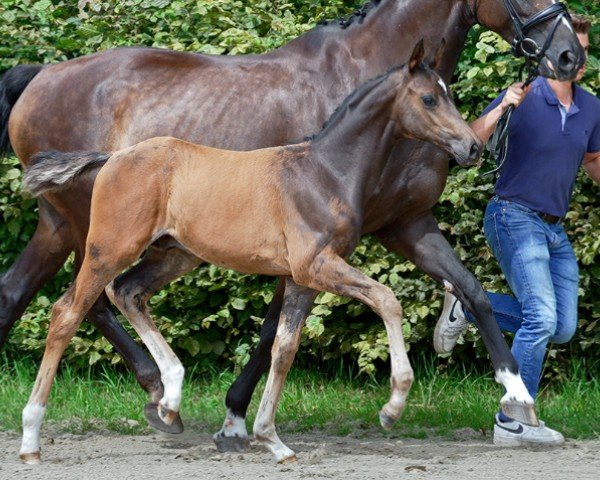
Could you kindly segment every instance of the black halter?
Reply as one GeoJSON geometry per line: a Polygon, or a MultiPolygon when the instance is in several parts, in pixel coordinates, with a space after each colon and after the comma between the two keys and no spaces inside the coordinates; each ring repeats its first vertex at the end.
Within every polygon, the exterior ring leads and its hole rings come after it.
{"type": "MultiPolygon", "coordinates": [[[[519,71],[519,77],[523,79],[523,71],[527,70],[528,75],[523,87],[526,87],[534,80],[538,73],[537,69],[552,41],[558,26],[564,17],[570,19],[570,15],[564,3],[556,3],[537,13],[525,22],[519,16],[511,0],[503,0],[512,21],[515,32],[515,37],[512,44],[514,55],[525,57],[525,63],[519,71]],[[528,32],[536,26],[554,18],[554,22],[541,48],[535,40],[527,36],[528,32]]],[[[514,108],[512,104],[504,113],[499,120],[492,136],[488,143],[488,149],[497,167],[481,175],[485,176],[494,174],[498,177],[505,162],[508,150],[509,124],[514,108]]]]}

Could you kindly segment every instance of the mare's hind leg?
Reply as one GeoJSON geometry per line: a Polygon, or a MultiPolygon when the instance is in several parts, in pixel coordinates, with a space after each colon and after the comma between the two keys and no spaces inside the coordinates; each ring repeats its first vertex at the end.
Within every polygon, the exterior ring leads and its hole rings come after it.
{"type": "Polygon", "coordinates": [[[472,274],[466,269],[440,231],[437,223],[429,211],[425,215],[407,224],[392,226],[377,234],[386,247],[405,256],[433,278],[441,282],[472,312],[477,312],[477,325],[490,356],[495,372],[497,382],[502,383],[507,391],[500,403],[505,404],[515,402],[521,405],[525,421],[536,422],[533,407],[533,400],[529,394],[519,374],[518,367],[494,318],[490,303],[480,284],[472,274]]]}
{"type": "Polygon", "coordinates": [[[281,392],[288,372],[300,343],[301,331],[303,325],[309,314],[315,298],[318,292],[298,285],[288,278],[285,285],[285,292],[282,310],[276,337],[272,350],[272,360],[271,367],[254,425],[255,438],[268,448],[275,456],[278,462],[292,461],[296,458],[294,452],[281,442],[276,432],[274,421],[281,392]]]}
{"type": "Polygon", "coordinates": [[[181,389],[183,378],[183,368],[175,355],[157,330],[147,307],[147,301],[160,288],[195,268],[199,265],[200,260],[192,254],[160,241],[151,246],[138,264],[114,280],[106,289],[111,300],[128,319],[148,347],[159,366],[165,391],[163,398],[145,405],[144,413],[149,424],[155,428],[173,434],[182,433],[183,427],[178,411],[181,395],[181,389]],[[164,410],[170,411],[167,415],[164,410]]]}
{"type": "MultiPolygon", "coordinates": [[[[25,463],[38,463],[40,459],[40,430],[51,386],[64,350],[76,332],[84,316],[100,294],[105,286],[123,267],[122,263],[109,263],[105,257],[99,256],[91,260],[85,259],[75,282],[68,292],[59,299],[54,306],[44,355],[29,401],[23,411],[23,435],[20,456],[25,463]]],[[[138,255],[125,261],[133,261],[138,255]]]]}
{"type": "Polygon", "coordinates": [[[41,198],[37,201],[39,205],[39,218],[36,231],[25,249],[10,268],[0,278],[0,348],[4,345],[10,330],[23,313],[30,301],[43,285],[55,275],[64,263],[73,247],[70,237],[70,230],[68,224],[45,199],[41,198]]]}
{"type": "Polygon", "coordinates": [[[271,351],[275,337],[282,307],[286,282],[284,278],[279,280],[277,287],[261,328],[259,343],[245,367],[228,391],[226,398],[227,413],[221,430],[213,435],[213,439],[220,452],[234,451],[239,452],[249,448],[249,439],[245,421],[248,407],[257,384],[264,372],[268,370],[271,363],[271,351]]]}

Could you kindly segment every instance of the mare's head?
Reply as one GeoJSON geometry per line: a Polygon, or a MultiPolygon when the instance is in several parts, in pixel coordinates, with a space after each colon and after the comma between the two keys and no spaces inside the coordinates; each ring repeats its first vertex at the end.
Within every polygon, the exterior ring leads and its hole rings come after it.
{"type": "Polygon", "coordinates": [[[570,18],[565,6],[555,0],[463,0],[467,2],[475,20],[482,25],[498,33],[513,46],[514,53],[519,56],[528,56],[539,63],[539,73],[545,77],[557,79],[562,81],[574,79],[585,61],[585,53],[573,29],[570,18]]]}
{"type": "Polygon", "coordinates": [[[471,166],[477,162],[482,152],[482,143],[461,116],[450,97],[446,85],[434,69],[439,65],[446,43],[442,42],[436,54],[432,69],[423,63],[424,54],[423,39],[415,47],[409,61],[403,68],[392,74],[398,77],[397,89],[391,116],[399,135],[432,143],[453,155],[461,166],[471,166]]]}

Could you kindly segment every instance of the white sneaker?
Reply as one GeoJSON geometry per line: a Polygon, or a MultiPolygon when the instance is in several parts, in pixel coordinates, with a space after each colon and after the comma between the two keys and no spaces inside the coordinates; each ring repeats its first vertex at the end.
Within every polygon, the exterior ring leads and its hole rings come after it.
{"type": "Polygon", "coordinates": [[[442,312],[437,322],[434,333],[433,342],[435,351],[440,354],[451,352],[456,344],[459,337],[467,328],[468,322],[463,311],[462,305],[456,297],[450,293],[446,292],[445,294],[442,312]]]}
{"type": "Polygon", "coordinates": [[[517,446],[533,446],[531,445],[555,446],[562,445],[565,441],[563,435],[559,432],[545,426],[545,422],[541,421],[537,427],[527,425],[517,421],[501,422],[497,413],[495,420],[493,442],[495,445],[500,446],[512,447],[517,446]]]}

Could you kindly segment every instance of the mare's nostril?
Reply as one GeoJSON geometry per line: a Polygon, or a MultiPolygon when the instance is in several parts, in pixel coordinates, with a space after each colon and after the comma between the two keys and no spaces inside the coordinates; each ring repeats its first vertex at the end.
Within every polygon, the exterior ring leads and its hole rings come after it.
{"type": "Polygon", "coordinates": [[[576,55],[569,50],[567,50],[560,54],[558,61],[558,66],[561,71],[566,72],[570,72],[576,67],[578,59],[576,55]]]}

